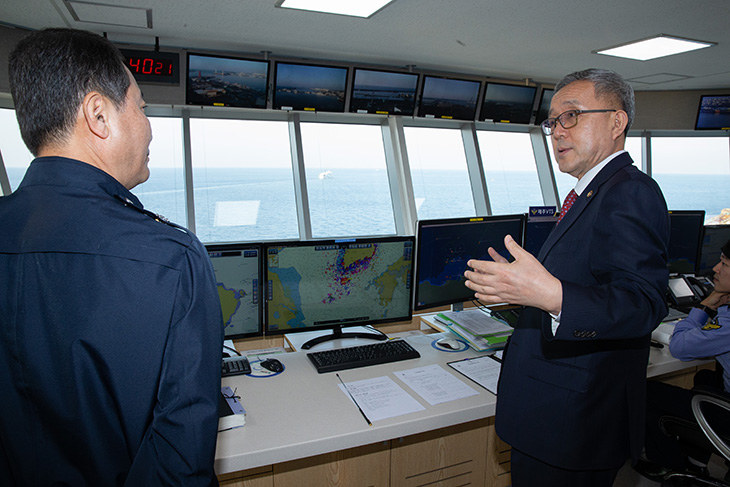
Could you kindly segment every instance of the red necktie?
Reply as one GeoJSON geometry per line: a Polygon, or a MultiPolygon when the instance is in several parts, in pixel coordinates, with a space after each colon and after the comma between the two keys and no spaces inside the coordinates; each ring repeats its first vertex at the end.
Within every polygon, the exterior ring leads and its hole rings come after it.
{"type": "Polygon", "coordinates": [[[577,193],[573,190],[571,190],[566,197],[563,203],[561,212],[557,223],[559,223],[564,217],[577,199],[577,193]]]}

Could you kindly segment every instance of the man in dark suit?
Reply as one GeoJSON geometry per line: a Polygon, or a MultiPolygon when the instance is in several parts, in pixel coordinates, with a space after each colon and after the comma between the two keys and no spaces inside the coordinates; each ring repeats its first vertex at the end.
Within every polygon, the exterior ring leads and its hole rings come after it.
{"type": "Polygon", "coordinates": [[[562,217],[535,259],[508,236],[504,240],[515,261],[509,263],[491,248],[492,261],[470,261],[466,284],[483,303],[507,302],[525,306],[505,352],[498,392],[496,426],[498,435],[512,446],[512,486],[611,486],[620,467],[630,458],[636,460],[643,446],[645,382],[651,332],[666,313],[668,212],[658,184],[631,164],[633,159],[622,149],[634,114],[633,90],[621,76],[609,71],[592,69],[567,75],[556,87],[548,118],[541,126],[551,139],[559,169],[579,180],[562,208],[562,217]]]}

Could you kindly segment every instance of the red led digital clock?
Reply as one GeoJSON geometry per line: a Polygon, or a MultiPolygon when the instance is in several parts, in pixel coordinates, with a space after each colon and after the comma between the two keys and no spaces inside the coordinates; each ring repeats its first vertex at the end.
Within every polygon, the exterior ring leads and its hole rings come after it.
{"type": "Polygon", "coordinates": [[[126,64],[137,81],[145,83],[149,82],[169,84],[179,84],[179,53],[166,52],[119,49],[125,58],[126,64]]]}

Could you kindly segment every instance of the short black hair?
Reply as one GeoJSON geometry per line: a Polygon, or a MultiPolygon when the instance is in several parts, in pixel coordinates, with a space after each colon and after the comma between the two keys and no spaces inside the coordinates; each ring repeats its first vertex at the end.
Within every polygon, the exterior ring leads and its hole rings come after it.
{"type": "Polygon", "coordinates": [[[577,81],[591,81],[594,85],[594,91],[597,98],[606,97],[613,98],[628,115],[628,121],[624,133],[627,135],[635,117],[635,97],[633,88],[623,77],[614,71],[603,69],[591,68],[566,75],[555,87],[555,93],[570,83],[577,81]]]}
{"type": "Polygon", "coordinates": [[[11,92],[22,137],[30,152],[36,155],[46,144],[63,142],[74,126],[79,108],[85,96],[92,91],[97,91],[111,100],[117,108],[123,107],[130,83],[123,57],[117,48],[108,40],[91,32],[73,29],[50,28],[33,32],[22,39],[11,52],[9,60],[9,78],[11,92]]]}

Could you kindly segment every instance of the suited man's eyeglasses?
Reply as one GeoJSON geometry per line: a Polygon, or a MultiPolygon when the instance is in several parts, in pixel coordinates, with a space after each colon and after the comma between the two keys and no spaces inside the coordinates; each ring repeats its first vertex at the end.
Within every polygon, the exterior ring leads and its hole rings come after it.
{"type": "Polygon", "coordinates": [[[569,129],[577,125],[578,121],[578,115],[588,113],[616,112],[616,109],[606,109],[580,110],[575,109],[573,110],[569,110],[562,113],[556,117],[546,119],[541,123],[542,131],[547,136],[551,136],[558,122],[565,129],[569,129]]]}

